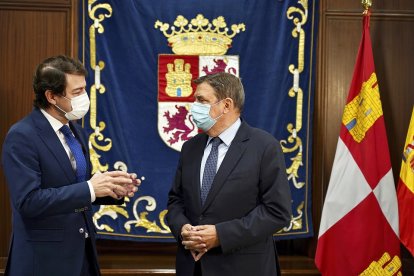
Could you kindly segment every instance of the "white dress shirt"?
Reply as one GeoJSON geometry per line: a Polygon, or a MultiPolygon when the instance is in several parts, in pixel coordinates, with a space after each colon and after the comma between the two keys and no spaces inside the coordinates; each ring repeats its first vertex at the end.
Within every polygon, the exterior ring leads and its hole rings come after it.
{"type": "MultiPolygon", "coordinates": [[[[216,172],[217,172],[235,136],[241,124],[241,121],[239,117],[231,126],[224,131],[218,136],[222,141],[218,148],[218,156],[216,172]]],[[[212,146],[209,141],[215,137],[209,137],[206,145],[201,163],[200,174],[200,186],[201,188],[204,171],[205,165],[208,157],[211,151],[212,146]]]]}
{"type": "MultiPolygon", "coordinates": [[[[42,109],[40,109],[43,114],[46,118],[52,127],[59,139],[67,154],[72,166],[73,170],[76,171],[76,162],[74,157],[67,143],[63,133],[59,130],[63,125],[61,122],[42,109]]],[[[91,202],[94,202],[96,199],[95,193],[93,189],[92,185],[90,181],[87,181],[89,188],[91,196],[91,202]]]]}

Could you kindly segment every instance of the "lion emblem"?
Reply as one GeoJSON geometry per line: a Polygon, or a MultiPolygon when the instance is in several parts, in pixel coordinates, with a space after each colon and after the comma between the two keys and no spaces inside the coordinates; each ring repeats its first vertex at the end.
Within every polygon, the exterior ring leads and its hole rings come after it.
{"type": "Polygon", "coordinates": [[[236,70],[237,69],[233,67],[227,68],[227,62],[223,59],[213,59],[215,65],[210,71],[208,67],[209,66],[203,66],[203,67],[202,71],[206,74],[213,74],[221,72],[225,72],[234,74],[235,76],[237,72],[236,70]],[[228,70],[226,72],[226,69],[228,70]]]}
{"type": "Polygon", "coordinates": [[[168,123],[168,127],[163,127],[163,132],[169,134],[171,131],[171,135],[167,142],[171,145],[178,142],[179,140],[186,141],[193,137],[188,135],[193,131],[195,127],[191,119],[191,115],[187,118],[191,125],[191,128],[186,125],[186,121],[188,113],[187,107],[183,106],[179,106],[175,105],[177,112],[171,116],[169,111],[164,112],[163,116],[167,119],[168,123]]]}

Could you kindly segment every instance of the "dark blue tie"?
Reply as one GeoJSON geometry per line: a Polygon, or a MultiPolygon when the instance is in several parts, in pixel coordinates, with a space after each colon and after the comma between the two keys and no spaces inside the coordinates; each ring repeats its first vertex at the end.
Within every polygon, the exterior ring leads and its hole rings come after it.
{"type": "Polygon", "coordinates": [[[73,136],[72,132],[68,126],[64,124],[64,126],[60,128],[60,130],[64,135],[67,143],[73,155],[76,162],[76,171],[77,181],[81,182],[86,180],[86,171],[87,165],[85,157],[83,153],[82,148],[80,144],[77,139],[73,136]]]}
{"type": "Polygon", "coordinates": [[[221,139],[217,137],[214,137],[210,142],[212,145],[211,151],[206,161],[202,182],[201,191],[201,197],[202,205],[204,205],[206,199],[209,192],[215,176],[216,174],[217,169],[218,153],[218,147],[221,143],[221,139]]]}

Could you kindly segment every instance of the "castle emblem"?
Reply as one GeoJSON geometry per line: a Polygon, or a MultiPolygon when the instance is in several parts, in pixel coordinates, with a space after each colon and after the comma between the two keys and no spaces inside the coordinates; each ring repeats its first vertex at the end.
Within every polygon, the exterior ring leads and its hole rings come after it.
{"type": "Polygon", "coordinates": [[[165,76],[167,81],[166,94],[172,97],[185,97],[191,95],[192,91],[191,85],[192,75],[190,72],[191,65],[187,63],[184,65],[184,59],[175,59],[173,64],[171,63],[167,64],[167,69],[168,71],[165,76]]]}
{"type": "Polygon", "coordinates": [[[402,275],[401,271],[402,265],[401,259],[397,255],[391,258],[390,254],[386,251],[377,262],[377,260],[372,261],[370,265],[361,273],[358,275],[360,276],[379,275],[390,276],[394,275],[396,276],[400,276],[402,275]]]}
{"type": "Polygon", "coordinates": [[[220,16],[210,21],[199,13],[195,18],[188,20],[179,14],[171,27],[168,23],[164,23],[157,20],[154,27],[162,32],[168,39],[168,44],[175,54],[159,54],[158,59],[158,133],[167,146],[180,151],[183,143],[198,133],[189,111],[191,105],[195,100],[193,95],[196,88],[192,81],[200,76],[222,72],[227,72],[239,76],[239,57],[235,55],[224,55],[231,46],[233,37],[245,29],[244,23],[231,25],[230,32],[224,17],[220,16]]]}
{"type": "Polygon", "coordinates": [[[381,104],[378,84],[376,74],[372,73],[369,79],[365,82],[363,82],[360,92],[356,97],[345,106],[342,122],[346,127],[353,138],[356,142],[360,143],[364,138],[369,129],[373,126],[377,119],[383,115],[381,104]]]}

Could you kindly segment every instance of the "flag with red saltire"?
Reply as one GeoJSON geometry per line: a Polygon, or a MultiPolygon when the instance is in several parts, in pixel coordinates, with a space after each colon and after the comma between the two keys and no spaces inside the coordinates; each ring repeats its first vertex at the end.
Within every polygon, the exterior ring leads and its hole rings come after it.
{"type": "Polygon", "coordinates": [[[363,16],[363,28],[362,39],[360,44],[352,81],[343,115],[341,128],[329,184],[323,208],[315,260],[316,265],[323,275],[399,275],[401,267],[399,242],[398,215],[398,208],[396,192],[390,160],[377,76],[375,72],[369,28],[369,12],[363,16]]]}
{"type": "Polygon", "coordinates": [[[404,147],[401,166],[397,195],[398,196],[400,236],[401,241],[414,257],[414,107],[404,147]]]}

